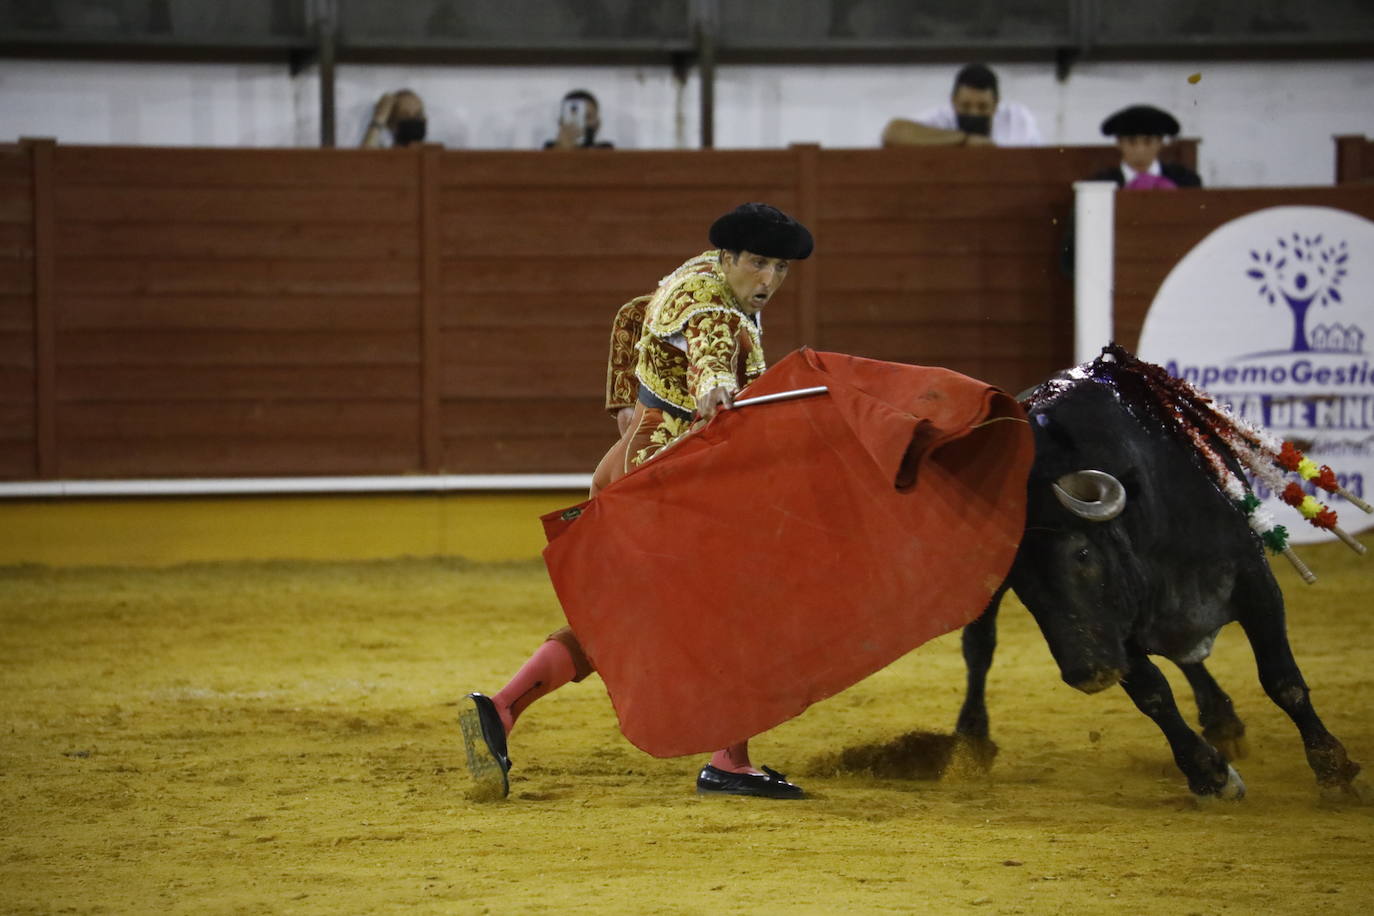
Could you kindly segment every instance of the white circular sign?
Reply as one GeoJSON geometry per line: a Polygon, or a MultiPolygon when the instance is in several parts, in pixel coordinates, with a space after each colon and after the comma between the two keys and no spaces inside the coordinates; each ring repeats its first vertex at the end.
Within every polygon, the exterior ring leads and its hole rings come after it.
{"type": "MultiPolygon", "coordinates": [[[[1374,361],[1370,355],[1374,325],[1374,222],[1333,208],[1285,206],[1256,211],[1220,226],[1193,248],[1169,273],[1147,313],[1137,355],[1192,383],[1242,417],[1294,443],[1319,464],[1330,464],[1344,488],[1369,502],[1374,488],[1374,361]]],[[[1295,544],[1331,541],[1329,533],[1315,529],[1259,481],[1251,479],[1255,491],[1295,544]]],[[[1307,488],[1338,513],[1340,526],[1351,533],[1374,527],[1374,518],[1337,496],[1307,488]]]]}

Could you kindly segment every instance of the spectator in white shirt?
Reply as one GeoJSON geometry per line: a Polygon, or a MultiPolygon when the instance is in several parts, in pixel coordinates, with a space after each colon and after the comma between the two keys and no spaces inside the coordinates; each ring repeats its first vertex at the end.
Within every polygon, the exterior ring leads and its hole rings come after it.
{"type": "Polygon", "coordinates": [[[1042,144],[1043,140],[1033,114],[1021,103],[1001,101],[996,74],[984,64],[972,63],[962,68],[956,76],[949,102],[923,114],[915,120],[893,118],[882,133],[883,146],[918,145],[972,145],[1033,146],[1042,144]]]}

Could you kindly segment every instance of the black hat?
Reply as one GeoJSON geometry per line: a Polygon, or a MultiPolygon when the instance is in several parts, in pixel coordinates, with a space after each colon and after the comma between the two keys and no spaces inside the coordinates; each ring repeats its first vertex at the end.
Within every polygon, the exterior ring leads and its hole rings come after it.
{"type": "Polygon", "coordinates": [[[1180,126],[1177,120],[1166,111],[1147,105],[1134,105],[1118,111],[1107,118],[1101,125],[1101,132],[1107,136],[1176,136],[1180,131],[1180,126]]]}
{"type": "Polygon", "coordinates": [[[709,233],[709,241],[716,248],[733,251],[745,250],[766,257],[799,260],[809,257],[814,247],[812,235],[806,227],[778,209],[763,203],[746,203],[723,215],[712,224],[709,233]]]}

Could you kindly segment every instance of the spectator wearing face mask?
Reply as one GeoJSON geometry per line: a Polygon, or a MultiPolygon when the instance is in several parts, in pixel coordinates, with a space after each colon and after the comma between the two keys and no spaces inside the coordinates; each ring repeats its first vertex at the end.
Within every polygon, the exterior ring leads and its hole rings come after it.
{"type": "Polygon", "coordinates": [[[924,113],[915,120],[897,118],[890,120],[883,133],[883,146],[918,145],[972,145],[1033,146],[1042,144],[1043,140],[1033,114],[1023,104],[1000,100],[997,75],[986,65],[975,63],[964,66],[957,74],[949,102],[924,113]]]}
{"type": "Polygon", "coordinates": [[[544,143],[544,149],[583,149],[590,148],[611,149],[614,145],[608,141],[596,139],[600,127],[599,104],[595,96],[587,90],[578,89],[569,92],[563,97],[560,107],[558,135],[544,143]]]}
{"type": "Polygon", "coordinates": [[[403,89],[382,95],[374,107],[372,120],[360,146],[370,148],[381,148],[387,146],[386,137],[390,138],[390,147],[403,147],[422,142],[426,134],[427,123],[423,103],[416,93],[408,89],[403,89]]]}

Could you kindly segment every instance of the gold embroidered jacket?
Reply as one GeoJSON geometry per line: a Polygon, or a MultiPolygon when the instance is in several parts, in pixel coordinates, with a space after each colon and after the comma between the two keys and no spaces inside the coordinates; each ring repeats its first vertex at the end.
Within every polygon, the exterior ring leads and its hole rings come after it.
{"type": "Polygon", "coordinates": [[[632,300],[620,308],[613,323],[606,406],[613,411],[634,404],[641,382],[653,395],[690,413],[694,411],[697,397],[718,386],[734,392],[765,371],[760,325],[739,305],[718,265],[718,251],[709,250],[689,260],[661,280],[654,294],[632,300]],[[632,373],[629,343],[638,331],[632,373]]]}
{"type": "Polygon", "coordinates": [[[613,414],[625,407],[633,407],[637,400],[638,382],[635,372],[638,353],[636,348],[642,333],[645,309],[652,296],[646,295],[633,299],[621,306],[613,320],[607,378],[606,408],[613,414]]]}

